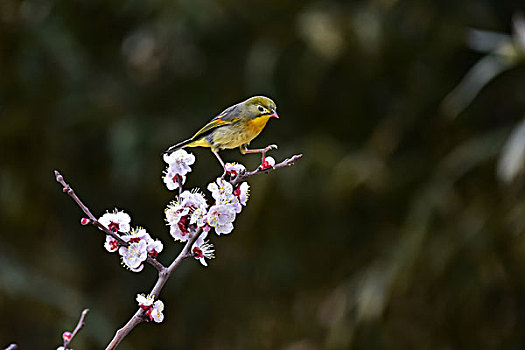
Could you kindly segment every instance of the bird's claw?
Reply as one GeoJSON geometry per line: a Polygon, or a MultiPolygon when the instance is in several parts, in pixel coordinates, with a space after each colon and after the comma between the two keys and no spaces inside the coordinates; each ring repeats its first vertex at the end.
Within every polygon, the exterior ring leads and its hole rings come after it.
{"type": "Polygon", "coordinates": [[[271,144],[273,145],[268,145],[264,150],[265,153],[273,149],[278,149],[278,146],[275,144],[271,144]]]}
{"type": "Polygon", "coordinates": [[[270,145],[268,145],[268,146],[264,148],[263,152],[261,152],[262,160],[263,163],[266,157],[266,153],[269,151],[273,149],[278,149],[278,146],[274,144],[270,145]]]}

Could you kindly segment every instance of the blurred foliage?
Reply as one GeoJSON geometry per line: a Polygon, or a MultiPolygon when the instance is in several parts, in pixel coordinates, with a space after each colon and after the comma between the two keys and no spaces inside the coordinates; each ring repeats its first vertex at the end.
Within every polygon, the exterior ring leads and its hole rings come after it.
{"type": "MultiPolygon", "coordinates": [[[[277,100],[281,119],[272,121],[252,145],[280,144],[272,155],[278,160],[300,151],[306,156],[292,168],[252,179],[252,198],[228,237],[213,238],[218,257],[206,269],[194,262],[185,262],[163,291],[166,319],[162,325],[143,325],[134,330],[120,349],[283,349],[287,350],[392,348],[523,348],[525,344],[525,248],[524,153],[525,69],[521,59],[495,73],[477,63],[489,56],[469,47],[472,29],[514,36],[513,18],[523,1],[425,1],[381,0],[358,1],[122,0],[1,0],[0,5],[0,305],[0,347],[16,341],[23,349],[56,348],[63,330],[73,328],[84,306],[91,308],[86,327],[74,341],[74,348],[102,348],[136,309],[135,294],[149,291],[156,277],[151,267],[136,275],[121,268],[116,257],[103,251],[104,237],[94,229],[79,226],[81,213],[54,181],[53,170],[58,168],[96,214],[117,207],[131,212],[133,224],[143,226],[166,243],[160,260],[167,264],[181,247],[172,243],[163,221],[163,208],[173,197],[159,179],[164,166],[160,154],[166,147],[189,136],[222,109],[253,94],[266,94],[277,100]],[[452,90],[464,94],[450,119],[442,101],[452,90]],[[477,85],[463,84],[472,67],[491,77],[477,85]]],[[[210,151],[196,148],[197,163],[186,185],[203,187],[221,171],[210,151]]],[[[256,167],[258,157],[225,150],[222,158],[256,167]]]]}

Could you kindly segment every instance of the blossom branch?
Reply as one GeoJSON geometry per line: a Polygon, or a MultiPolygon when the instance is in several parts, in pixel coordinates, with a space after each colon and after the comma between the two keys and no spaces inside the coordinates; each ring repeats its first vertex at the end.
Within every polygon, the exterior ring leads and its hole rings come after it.
{"type": "MultiPolygon", "coordinates": [[[[127,247],[130,243],[125,241],[117,234],[99,222],[95,216],[91,212],[87,206],[82,202],[73,189],[70,185],[66,183],[63,176],[56,170],[54,172],[56,180],[59,183],[63,186],[63,192],[67,193],[77,204],[81,209],[89,218],[89,222],[88,223],[93,225],[98,228],[106,234],[118,241],[119,246],[127,247]]],[[[146,261],[160,272],[165,268],[159,261],[151,257],[147,257],[146,261]]]]}
{"type": "MultiPolygon", "coordinates": [[[[169,266],[168,268],[163,268],[161,272],[159,269],[159,276],[154,286],[149,295],[158,298],[164,286],[171,275],[184,260],[192,256],[191,251],[192,246],[203,231],[199,228],[188,240],[180,253],[169,266]]],[[[127,323],[123,327],[116,331],[115,336],[106,348],[106,350],[115,349],[122,340],[138,325],[143,322],[148,320],[145,309],[139,308],[127,323]]]]}
{"type": "Polygon", "coordinates": [[[78,322],[76,327],[72,333],[66,332],[63,334],[63,338],[64,342],[63,345],[63,349],[66,350],[68,349],[70,343],[76,335],[84,325],[85,323],[84,321],[87,314],[90,310],[88,309],[84,309],[81,314],[81,316],[78,322]]]}
{"type": "Polygon", "coordinates": [[[163,318],[164,303],[158,297],[171,275],[186,258],[193,257],[206,267],[206,259],[214,258],[213,244],[206,240],[209,231],[213,228],[218,235],[230,233],[233,229],[233,222],[248,201],[249,184],[243,181],[256,174],[265,173],[295,164],[302,154],[296,155],[277,164],[273,158],[265,157],[261,166],[252,171],[247,171],[243,164],[226,163],[224,175],[208,185],[207,189],[212,193],[214,204],[209,208],[204,196],[199,190],[183,191],[186,174],[191,171],[191,166],[195,161],[195,157],[183,150],[179,150],[163,157],[168,164],[163,180],[169,190],[178,190],[178,197],[169,204],[165,212],[166,220],[170,227],[170,235],[176,239],[186,243],[176,258],[166,267],[155,259],[164,247],[160,241],[152,239],[145,229],[138,228],[128,233],[130,219],[129,215],[123,212],[106,213],[99,220],[94,216],[78,197],[59,172],[55,171],[56,180],[63,186],[63,191],[68,193],[88,217],[82,220],[82,225],[92,224],[107,234],[105,248],[110,252],[119,251],[125,265],[134,272],[142,270],[144,260],[157,269],[158,277],[149,295],[138,294],[136,298],[139,308],[122,328],[118,329],[106,349],[115,349],[126,336],[140,323],[152,321],[162,322],[163,318]],[[119,236],[116,232],[125,232],[125,236],[119,236]],[[229,173],[229,182],[223,178],[229,173]]]}
{"type": "Polygon", "coordinates": [[[255,170],[251,171],[246,171],[241,173],[229,182],[234,186],[235,186],[241,183],[248,178],[254,175],[263,173],[267,174],[271,171],[290,166],[294,165],[296,161],[303,157],[302,153],[291,157],[279,163],[272,166],[273,167],[266,168],[260,167],[255,170]]]}

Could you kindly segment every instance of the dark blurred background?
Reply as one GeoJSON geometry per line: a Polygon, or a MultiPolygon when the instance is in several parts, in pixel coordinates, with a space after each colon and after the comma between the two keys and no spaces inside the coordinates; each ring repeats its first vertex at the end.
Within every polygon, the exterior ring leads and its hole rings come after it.
{"type": "MultiPolygon", "coordinates": [[[[210,235],[217,255],[208,268],[187,260],[168,283],[161,296],[166,305],[164,323],[139,325],[121,344],[122,349],[278,349],[290,350],[341,349],[516,349],[525,348],[525,211],[523,166],[525,150],[525,29],[517,14],[524,2],[495,0],[437,1],[372,0],[366,1],[116,0],[1,0],[0,13],[0,348],[16,341],[22,349],[54,349],[60,344],[62,331],[73,329],[83,308],[90,307],[87,324],[72,344],[74,349],[102,349],[136,310],[135,294],[150,291],[157,274],[149,265],[139,274],[121,268],[117,255],[105,253],[103,235],[92,227],[80,227],[81,212],[55,181],[52,170],[58,169],[96,215],[117,207],[132,214],[132,225],[141,225],[164,242],[165,250],[158,259],[167,265],[182,246],[172,242],[162,212],[174,195],[163,184],[161,151],[189,136],[222,109],[255,94],[269,95],[277,102],[281,119],[272,120],[251,146],[280,145],[272,154],[278,161],[300,152],[305,157],[293,167],[251,179],[251,198],[229,236],[210,235]]],[[[197,159],[186,188],[203,187],[222,172],[216,159],[207,149],[192,149],[197,159]]],[[[222,152],[224,159],[256,167],[260,158],[233,150],[222,152]]]]}

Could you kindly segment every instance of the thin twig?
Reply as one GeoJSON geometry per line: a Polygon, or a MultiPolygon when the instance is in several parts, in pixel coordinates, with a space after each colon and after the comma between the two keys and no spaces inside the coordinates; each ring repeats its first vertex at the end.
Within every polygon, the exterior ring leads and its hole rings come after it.
{"type": "Polygon", "coordinates": [[[18,349],[18,345],[14,343],[11,344],[3,350],[14,350],[18,349]]]}
{"type": "Polygon", "coordinates": [[[125,241],[117,234],[106,227],[100,223],[87,207],[83,203],[78,197],[70,186],[70,185],[66,183],[63,176],[56,170],[54,172],[56,179],[56,181],[60,183],[63,187],[63,192],[67,193],[77,204],[81,209],[88,217],[91,224],[95,226],[118,241],[120,245],[125,246],[129,246],[129,243],[125,241]]]}
{"type": "Polygon", "coordinates": [[[79,320],[76,327],[72,333],[71,337],[68,339],[64,339],[64,341],[63,346],[64,350],[67,350],[70,343],[76,335],[84,325],[84,320],[87,314],[90,310],[88,309],[84,309],[82,312],[79,320]]]}
{"type": "MultiPolygon", "coordinates": [[[[86,205],[82,202],[73,189],[70,185],[66,183],[63,176],[56,170],[53,172],[55,173],[56,181],[63,186],[63,192],[67,193],[77,204],[81,209],[88,217],[91,224],[98,228],[102,231],[107,235],[109,235],[118,241],[119,246],[129,246],[129,243],[123,240],[119,235],[114,232],[110,230],[105,226],[99,222],[86,205]]],[[[167,268],[162,265],[159,261],[151,257],[146,258],[146,262],[153,266],[159,273],[167,268]]]]}
{"type": "Polygon", "coordinates": [[[266,174],[272,171],[285,167],[294,165],[294,163],[304,155],[299,154],[291,157],[277,164],[270,168],[264,169],[260,167],[255,170],[251,171],[246,171],[242,173],[237,176],[232,180],[230,182],[234,187],[253,175],[265,173],[266,174]]]}

